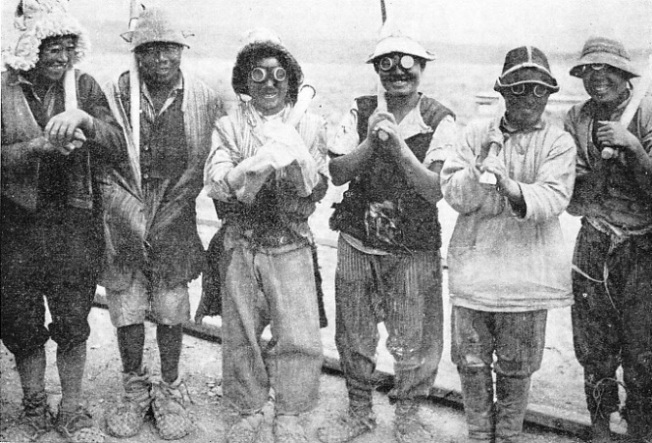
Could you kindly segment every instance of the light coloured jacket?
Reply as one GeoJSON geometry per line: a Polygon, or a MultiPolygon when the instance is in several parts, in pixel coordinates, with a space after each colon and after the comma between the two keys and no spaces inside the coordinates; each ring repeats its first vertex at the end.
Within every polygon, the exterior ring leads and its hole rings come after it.
{"type": "Polygon", "coordinates": [[[506,166],[509,176],[519,183],[527,209],[523,217],[514,211],[506,197],[501,196],[495,189],[481,185],[478,180],[480,173],[475,166],[476,159],[491,127],[502,124],[499,119],[485,121],[476,121],[467,126],[454,155],[446,160],[441,174],[442,190],[445,199],[459,214],[449,247],[448,256],[450,293],[453,305],[484,311],[503,312],[521,312],[567,306],[571,304],[570,263],[565,257],[562,234],[558,218],[568,205],[572,193],[575,176],[575,146],[570,134],[542,120],[532,131],[525,132],[504,129],[504,147],[499,154],[506,166]]]}
{"type": "Polygon", "coordinates": [[[102,284],[114,288],[119,288],[128,283],[133,272],[146,266],[160,279],[171,286],[197,278],[202,269],[204,251],[196,229],[195,201],[203,186],[203,167],[211,147],[211,136],[215,121],[224,113],[221,102],[215,93],[200,80],[183,72],[184,88],[182,107],[188,150],[188,161],[186,169],[176,181],[165,180],[161,185],[168,188],[159,194],[165,197],[152,208],[146,208],[141,188],[141,177],[134,172],[140,170],[138,155],[139,149],[133,145],[130,122],[121,100],[121,94],[129,94],[127,75],[121,75],[119,82],[107,85],[107,96],[112,111],[123,129],[127,140],[128,162],[112,169],[105,174],[103,185],[104,221],[107,250],[107,257],[102,284]],[[172,252],[158,255],[157,259],[152,262],[149,251],[158,249],[172,252]]]}

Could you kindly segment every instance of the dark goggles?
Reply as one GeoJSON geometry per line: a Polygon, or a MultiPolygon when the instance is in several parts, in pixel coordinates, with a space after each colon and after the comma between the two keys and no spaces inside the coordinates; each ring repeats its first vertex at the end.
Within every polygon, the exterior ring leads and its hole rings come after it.
{"type": "Polygon", "coordinates": [[[404,54],[395,54],[393,55],[383,56],[377,63],[378,68],[382,71],[387,72],[392,70],[395,66],[399,66],[405,70],[409,70],[415,65],[416,61],[414,57],[410,55],[404,54]]]}
{"type": "Polygon", "coordinates": [[[536,97],[540,98],[544,96],[548,93],[548,89],[546,86],[536,83],[523,83],[519,84],[513,85],[507,88],[510,93],[515,96],[522,96],[532,94],[536,97]]]}
{"type": "Polygon", "coordinates": [[[250,76],[253,81],[257,83],[261,83],[267,80],[270,75],[277,82],[284,82],[287,78],[287,71],[282,67],[276,67],[269,69],[258,67],[253,68],[250,73],[250,76]]]}

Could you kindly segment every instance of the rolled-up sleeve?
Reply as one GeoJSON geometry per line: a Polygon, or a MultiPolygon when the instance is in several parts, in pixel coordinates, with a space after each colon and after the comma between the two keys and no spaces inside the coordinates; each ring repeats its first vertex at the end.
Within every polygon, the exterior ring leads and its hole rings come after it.
{"type": "Polygon", "coordinates": [[[453,116],[449,115],[441,120],[434,133],[424,159],[423,164],[428,168],[434,163],[439,161],[443,162],[454,153],[456,140],[458,139],[458,130],[453,116]]]}
{"type": "Polygon", "coordinates": [[[360,143],[360,139],[357,131],[358,117],[358,113],[357,104],[354,102],[348,113],[343,117],[331,139],[328,144],[328,149],[331,155],[340,156],[351,153],[360,143]]]}
{"type": "Polygon", "coordinates": [[[228,201],[234,198],[235,194],[227,182],[226,177],[229,171],[235,167],[241,159],[241,155],[237,147],[234,129],[230,119],[227,115],[217,120],[212,134],[211,151],[207,160],[204,171],[204,190],[210,198],[222,201],[228,201]]]}

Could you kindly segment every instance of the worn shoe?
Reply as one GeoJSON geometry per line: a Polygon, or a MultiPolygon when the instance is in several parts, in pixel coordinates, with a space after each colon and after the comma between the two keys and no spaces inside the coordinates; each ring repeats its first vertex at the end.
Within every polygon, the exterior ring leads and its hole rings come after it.
{"type": "Polygon", "coordinates": [[[264,415],[262,411],[260,411],[253,414],[240,416],[240,420],[229,429],[226,438],[226,443],[253,443],[256,441],[262,427],[264,420],[264,415]]]}
{"type": "Polygon", "coordinates": [[[190,399],[185,384],[178,378],[174,383],[167,383],[163,381],[153,384],[151,393],[152,399],[152,409],[157,429],[161,438],[167,440],[173,440],[182,438],[190,433],[192,429],[192,422],[185,406],[186,403],[190,403],[190,399]]]}
{"type": "Polygon", "coordinates": [[[375,417],[371,411],[364,413],[356,412],[350,409],[346,413],[337,418],[334,422],[329,423],[325,426],[318,429],[318,437],[321,442],[326,443],[343,443],[348,442],[366,433],[374,430],[377,425],[375,417]]]}
{"type": "Polygon", "coordinates": [[[23,399],[23,410],[15,425],[4,431],[0,437],[1,441],[22,442],[30,442],[38,440],[40,437],[52,429],[52,414],[47,405],[47,397],[45,392],[33,396],[29,399],[23,399]]]}
{"type": "Polygon", "coordinates": [[[105,436],[101,430],[96,426],[90,413],[84,407],[80,406],[74,411],[68,412],[60,410],[55,420],[55,428],[69,443],[104,443],[105,436]]]}
{"type": "Polygon", "coordinates": [[[274,438],[275,443],[308,443],[308,439],[302,426],[299,421],[299,417],[295,415],[279,415],[275,418],[273,430],[274,438]]]}
{"type": "Polygon", "coordinates": [[[418,413],[419,409],[417,403],[412,401],[398,401],[395,413],[395,437],[398,443],[426,443],[435,441],[435,437],[431,431],[420,421],[418,413]]]}
{"type": "Polygon", "coordinates": [[[110,435],[121,438],[127,438],[137,435],[143,424],[147,413],[151,411],[151,405],[152,401],[150,396],[151,382],[147,370],[143,370],[140,374],[133,373],[123,374],[123,383],[125,394],[120,403],[108,411],[105,415],[107,431],[110,435]]]}

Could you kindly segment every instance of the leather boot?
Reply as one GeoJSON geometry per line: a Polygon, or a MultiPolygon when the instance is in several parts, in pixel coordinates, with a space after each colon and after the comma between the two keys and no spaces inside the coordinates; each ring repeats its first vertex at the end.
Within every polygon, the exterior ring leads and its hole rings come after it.
{"type": "Polygon", "coordinates": [[[497,404],[496,407],[496,443],[519,443],[523,441],[520,437],[522,431],[523,423],[527,407],[531,378],[527,377],[523,378],[509,377],[498,374],[496,381],[497,404]]]}
{"type": "Polygon", "coordinates": [[[494,394],[492,374],[489,367],[474,370],[457,368],[460,376],[463,396],[464,400],[464,407],[468,431],[469,442],[489,442],[493,441],[494,433],[494,394]]]}

